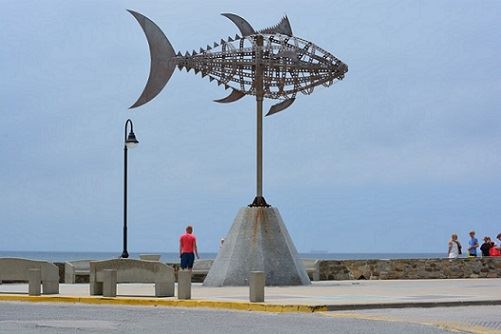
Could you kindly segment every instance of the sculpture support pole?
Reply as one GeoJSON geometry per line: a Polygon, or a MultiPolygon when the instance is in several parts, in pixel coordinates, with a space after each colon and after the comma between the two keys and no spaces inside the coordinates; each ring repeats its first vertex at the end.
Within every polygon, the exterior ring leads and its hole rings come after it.
{"type": "Polygon", "coordinates": [[[250,206],[255,207],[266,207],[270,206],[266,202],[263,195],[263,109],[263,100],[264,96],[263,85],[263,71],[262,58],[263,36],[259,35],[256,39],[255,68],[255,82],[254,80],[256,95],[256,118],[257,116],[256,128],[256,196],[253,202],[250,206]]]}
{"type": "Polygon", "coordinates": [[[263,97],[256,97],[257,107],[257,139],[256,143],[257,153],[256,159],[257,165],[257,178],[256,197],[263,197],[263,164],[262,158],[263,154],[263,113],[262,109],[263,105],[263,97]]]}

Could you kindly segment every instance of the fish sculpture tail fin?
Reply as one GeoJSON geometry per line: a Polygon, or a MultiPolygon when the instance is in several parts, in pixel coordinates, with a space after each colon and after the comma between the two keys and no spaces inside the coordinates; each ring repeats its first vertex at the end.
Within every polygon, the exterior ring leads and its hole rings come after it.
{"type": "Polygon", "coordinates": [[[148,102],[160,93],[172,75],[176,67],[175,60],[174,62],[175,53],[174,49],[169,41],[159,27],[152,21],[143,15],[131,10],[127,10],[137,19],[145,34],[149,45],[151,62],[150,65],[150,71],[148,79],[144,89],[141,95],[135,103],[130,108],[130,109],[138,107],[148,102]]]}

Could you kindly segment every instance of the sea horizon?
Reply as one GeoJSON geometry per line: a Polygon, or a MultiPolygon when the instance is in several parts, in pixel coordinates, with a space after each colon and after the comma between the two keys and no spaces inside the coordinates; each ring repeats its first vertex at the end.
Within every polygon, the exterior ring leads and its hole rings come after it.
{"type": "MultiPolygon", "coordinates": [[[[6,251],[0,250],[0,257],[11,257],[26,258],[36,260],[42,260],[52,262],[62,262],[78,260],[101,260],[120,257],[122,251],[111,252],[101,251],[97,252],[57,251],[6,251]]],[[[447,255],[443,253],[388,253],[384,252],[366,253],[350,253],[324,252],[312,251],[310,252],[299,252],[299,257],[304,258],[326,260],[344,260],[395,259],[414,259],[437,258],[443,258],[447,255]]],[[[161,262],[179,262],[179,256],[177,252],[146,252],[129,252],[129,258],[138,259],[140,254],[161,254],[161,262]]],[[[200,252],[200,259],[216,259],[217,253],[215,252],[200,252]]]]}

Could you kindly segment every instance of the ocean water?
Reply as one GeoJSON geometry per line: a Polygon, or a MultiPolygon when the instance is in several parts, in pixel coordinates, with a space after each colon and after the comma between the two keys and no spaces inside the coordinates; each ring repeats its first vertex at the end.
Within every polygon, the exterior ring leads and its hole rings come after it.
{"type": "MultiPolygon", "coordinates": [[[[112,252],[50,252],[46,251],[42,252],[28,251],[0,251],[0,257],[13,257],[26,258],[36,260],[43,260],[51,262],[62,262],[76,260],[101,260],[120,257],[122,251],[112,252]]],[[[372,259],[412,259],[435,258],[443,258],[447,255],[443,253],[340,253],[318,252],[310,253],[299,253],[300,258],[304,258],[330,260],[339,260],[372,259]]],[[[140,254],[161,254],[161,262],[179,262],[179,257],[178,253],[172,252],[142,252],[140,253],[130,252],[128,257],[138,259],[140,254]]],[[[200,259],[215,259],[217,253],[200,253],[200,259]]]]}

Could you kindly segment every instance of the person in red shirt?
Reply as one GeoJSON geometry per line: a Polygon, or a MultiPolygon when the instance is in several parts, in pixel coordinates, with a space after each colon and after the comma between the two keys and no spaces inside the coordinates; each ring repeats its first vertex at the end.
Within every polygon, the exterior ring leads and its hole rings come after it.
{"type": "Polygon", "coordinates": [[[181,261],[180,266],[182,270],[187,269],[191,271],[194,262],[195,256],[199,259],[196,242],[196,237],[192,234],[193,230],[193,226],[186,226],[186,233],[180,236],[179,251],[181,261]]]}

